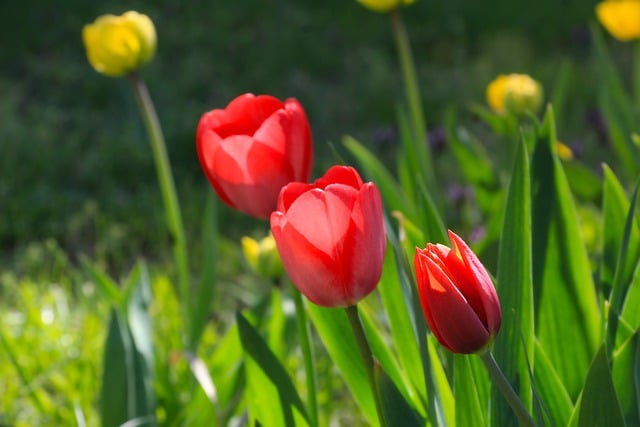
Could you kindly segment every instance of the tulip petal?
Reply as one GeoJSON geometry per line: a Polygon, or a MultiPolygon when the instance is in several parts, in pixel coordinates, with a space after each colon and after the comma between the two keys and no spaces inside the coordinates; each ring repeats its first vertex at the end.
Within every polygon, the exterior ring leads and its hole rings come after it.
{"type": "Polygon", "coordinates": [[[289,223],[288,218],[281,212],[273,212],[270,219],[271,229],[281,257],[282,262],[290,278],[297,288],[313,303],[327,307],[334,307],[343,305],[346,298],[344,293],[345,288],[337,279],[337,275],[333,274],[335,270],[335,262],[325,253],[312,244],[293,226],[289,223]]]}
{"type": "Polygon", "coordinates": [[[224,110],[213,110],[209,118],[209,125],[223,138],[233,135],[244,135],[253,136],[265,120],[269,117],[276,111],[283,108],[284,104],[276,98],[269,95],[262,95],[256,96],[250,93],[239,96],[230,102],[224,110]]]}
{"type": "Polygon", "coordinates": [[[218,181],[214,167],[214,160],[216,157],[216,153],[222,140],[220,138],[215,132],[202,126],[198,126],[198,137],[196,141],[196,147],[199,160],[206,177],[221,199],[228,205],[234,207],[234,203],[221,186],[218,181]]]}
{"type": "Polygon", "coordinates": [[[369,294],[376,287],[381,275],[383,261],[386,248],[386,241],[381,198],[378,190],[371,182],[363,185],[353,206],[351,216],[351,223],[344,246],[343,253],[343,260],[349,263],[349,269],[352,276],[358,278],[351,291],[353,299],[357,301],[369,294]]]}
{"type": "Polygon", "coordinates": [[[356,189],[339,184],[329,186],[325,192],[316,188],[304,193],[292,204],[287,212],[288,223],[304,236],[313,245],[332,259],[337,260],[343,250],[341,246],[350,224],[351,210],[355,197],[356,189]]]}
{"type": "Polygon", "coordinates": [[[219,185],[233,201],[235,207],[251,215],[262,218],[267,218],[277,207],[276,202],[281,188],[288,183],[290,172],[290,168],[281,155],[263,144],[257,143],[250,137],[239,135],[226,138],[220,145],[213,159],[213,169],[216,173],[216,179],[219,185]]]}
{"type": "Polygon", "coordinates": [[[310,176],[313,158],[312,143],[312,135],[308,120],[304,110],[298,101],[292,98],[285,101],[285,110],[289,118],[288,122],[289,128],[289,141],[286,148],[286,156],[292,164],[294,180],[307,182],[310,176]]]}
{"type": "Polygon", "coordinates": [[[324,188],[331,184],[341,183],[352,187],[358,190],[363,184],[363,182],[356,170],[354,168],[336,165],[332,167],[320,178],[315,181],[314,185],[319,188],[324,188]]]}
{"type": "Polygon", "coordinates": [[[463,240],[449,229],[449,237],[454,249],[460,256],[464,264],[470,273],[469,276],[474,284],[472,288],[476,290],[484,308],[484,313],[486,317],[486,324],[491,335],[495,335],[499,330],[501,323],[501,315],[499,299],[490,277],[486,270],[478,258],[463,240]]]}
{"type": "Polygon", "coordinates": [[[440,342],[452,351],[459,353],[473,353],[481,349],[489,340],[490,334],[462,293],[456,287],[448,276],[430,257],[417,254],[416,261],[421,271],[419,276],[425,279],[420,280],[420,298],[430,327],[440,342]]]}

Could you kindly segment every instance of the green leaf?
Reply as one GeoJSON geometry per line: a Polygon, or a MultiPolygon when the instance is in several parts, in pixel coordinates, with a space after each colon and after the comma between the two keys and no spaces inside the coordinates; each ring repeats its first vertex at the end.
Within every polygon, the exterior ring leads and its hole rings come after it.
{"type": "Polygon", "coordinates": [[[450,387],[446,380],[446,376],[442,375],[440,384],[436,375],[443,369],[435,351],[433,358],[430,353],[427,332],[427,328],[417,292],[414,275],[413,268],[394,229],[386,218],[385,225],[388,239],[393,249],[398,275],[398,281],[404,302],[407,308],[406,312],[410,319],[417,343],[421,363],[417,366],[421,366],[421,375],[414,369],[416,376],[416,381],[424,381],[427,399],[427,414],[432,425],[450,425],[455,422],[455,412],[450,387]],[[441,393],[437,390],[441,387],[441,393]],[[449,399],[448,403],[443,401],[449,399]]]}
{"type": "MultiPolygon", "coordinates": [[[[600,281],[602,285],[608,293],[612,286],[615,272],[619,257],[619,252],[623,236],[624,230],[625,219],[629,210],[629,201],[621,184],[612,170],[605,164],[603,168],[604,181],[603,182],[603,200],[602,204],[603,220],[603,235],[602,260],[600,268],[600,281]]],[[[634,226],[631,231],[631,237],[630,241],[631,245],[629,249],[631,257],[640,253],[640,244],[638,241],[640,237],[637,226],[634,226]]],[[[628,272],[623,279],[626,281],[630,278],[628,272]]]]}
{"type": "Polygon", "coordinates": [[[624,303],[622,308],[622,312],[620,318],[620,326],[624,326],[626,329],[619,328],[617,336],[616,345],[626,337],[628,337],[640,328],[640,310],[637,309],[640,307],[640,261],[639,259],[624,303]]]}
{"type": "Polygon", "coordinates": [[[467,355],[459,355],[455,354],[453,359],[454,363],[454,381],[456,424],[458,426],[484,426],[488,425],[488,415],[487,408],[489,408],[490,396],[490,383],[486,369],[481,362],[480,358],[467,355]]]}
{"type": "Polygon", "coordinates": [[[391,348],[384,340],[380,333],[381,325],[377,324],[372,320],[371,309],[367,309],[366,305],[361,302],[358,306],[360,318],[367,337],[372,352],[375,359],[380,366],[380,370],[384,371],[384,380],[391,380],[395,385],[395,393],[400,393],[401,397],[393,396],[392,399],[405,399],[405,406],[410,407],[407,401],[412,403],[416,410],[420,410],[424,411],[418,398],[413,391],[410,385],[406,374],[401,371],[397,363],[391,348]]]}
{"type": "Polygon", "coordinates": [[[614,385],[627,425],[640,425],[640,406],[637,405],[640,401],[640,395],[635,381],[630,380],[630,373],[637,375],[637,368],[640,362],[640,331],[636,331],[615,353],[612,362],[612,376],[614,385]]]}
{"type": "Polygon", "coordinates": [[[149,312],[152,296],[149,276],[145,264],[139,264],[131,278],[136,278],[137,283],[133,287],[132,295],[128,302],[127,311],[127,322],[134,352],[135,372],[136,396],[137,409],[141,417],[150,417],[155,418],[154,366],[154,349],[151,319],[149,312]]]}
{"type": "Polygon", "coordinates": [[[495,172],[491,160],[484,147],[467,129],[457,126],[457,123],[451,123],[448,133],[448,138],[452,150],[465,182],[473,186],[479,205],[483,212],[493,212],[495,198],[500,189],[500,185],[498,176],[495,172]]]}
{"type": "Polygon", "coordinates": [[[589,368],[581,398],[578,422],[578,427],[607,426],[626,426],[613,383],[605,346],[600,347],[589,368]]]}
{"type": "Polygon", "coordinates": [[[599,308],[586,249],[580,235],[579,223],[570,190],[562,167],[555,153],[556,136],[552,110],[549,109],[543,123],[538,130],[538,135],[532,159],[532,270],[533,274],[536,334],[550,361],[554,365],[573,400],[578,397],[590,362],[601,339],[601,325],[599,308]]]}
{"type": "Polygon", "coordinates": [[[425,421],[418,415],[413,407],[409,406],[403,395],[398,389],[395,382],[391,380],[390,376],[386,374],[385,370],[376,364],[374,367],[374,374],[381,401],[383,413],[388,425],[396,425],[406,427],[421,427],[425,425],[425,421]]]}
{"type": "MultiPolygon", "coordinates": [[[[428,338],[427,342],[429,358],[429,362],[428,367],[431,371],[436,395],[434,399],[436,402],[436,411],[442,411],[442,414],[437,413],[437,419],[439,424],[444,426],[455,425],[456,416],[455,405],[455,399],[449,382],[449,378],[446,373],[438,352],[437,348],[440,344],[432,333],[428,338]]],[[[453,354],[448,354],[451,360],[453,358],[453,354]]]]}
{"type": "Polygon", "coordinates": [[[111,279],[108,275],[98,269],[89,259],[82,257],[81,261],[85,270],[87,271],[100,292],[103,294],[109,304],[113,306],[120,307],[124,301],[124,296],[117,283],[111,279]]]}
{"type": "Polygon", "coordinates": [[[439,193],[436,180],[428,142],[425,134],[423,139],[418,133],[411,131],[411,125],[409,122],[409,118],[405,112],[400,109],[398,113],[398,121],[400,137],[403,149],[398,152],[400,165],[406,165],[406,169],[408,173],[409,182],[403,184],[404,193],[412,195],[411,200],[420,201],[419,196],[421,192],[425,193],[432,202],[435,208],[441,201],[441,197],[439,193]]]}
{"type": "MultiPolygon", "coordinates": [[[[242,393],[244,385],[244,373],[242,361],[243,350],[238,331],[238,327],[235,323],[219,341],[216,347],[212,357],[208,364],[212,378],[214,379],[217,393],[217,400],[220,407],[228,416],[233,413],[233,409],[238,403],[237,397],[242,393]]],[[[219,425],[227,425],[229,420],[220,420],[219,425]]]]}
{"type": "Polygon", "coordinates": [[[378,287],[389,322],[391,333],[396,349],[401,369],[405,372],[412,389],[417,396],[417,400],[425,407],[426,397],[426,389],[418,346],[418,342],[409,312],[404,298],[399,298],[397,293],[402,292],[393,251],[387,251],[384,262],[381,279],[378,287]]]}
{"type": "Polygon", "coordinates": [[[146,268],[142,265],[138,265],[128,279],[125,288],[129,289],[129,298],[126,302],[126,308],[115,308],[111,311],[109,327],[104,353],[103,378],[101,393],[101,409],[102,425],[107,427],[120,425],[126,422],[145,423],[145,425],[155,425],[155,394],[153,386],[153,358],[154,352],[148,306],[150,302],[150,285],[146,268]]]}
{"type": "Polygon", "coordinates": [[[308,304],[308,313],[331,359],[342,375],[355,400],[371,425],[379,425],[373,396],[356,341],[346,314],[344,310],[320,307],[313,304],[308,304]]]}
{"type": "Polygon", "coordinates": [[[563,163],[563,166],[570,188],[575,195],[583,200],[594,201],[598,200],[601,196],[601,191],[600,177],[589,167],[577,160],[571,160],[563,163]]]}
{"type": "Polygon", "coordinates": [[[631,100],[621,81],[614,64],[607,51],[601,32],[595,24],[591,29],[597,61],[603,81],[598,86],[599,105],[607,124],[609,139],[621,163],[625,168],[628,175],[633,177],[637,175],[640,162],[640,149],[633,143],[631,135],[634,129],[635,120],[631,100]]]}
{"type": "MultiPolygon", "coordinates": [[[[519,395],[526,408],[531,412],[532,406],[532,391],[527,360],[533,360],[534,342],[532,265],[531,206],[529,165],[526,146],[523,140],[518,146],[506,203],[503,227],[500,240],[497,281],[497,288],[503,315],[502,321],[503,327],[496,338],[493,350],[495,359],[502,368],[506,377],[519,395]]],[[[497,387],[492,387],[492,424],[498,426],[508,425],[517,423],[517,417],[505,400],[500,397],[501,393],[497,387]]]]}
{"type": "Polygon", "coordinates": [[[377,157],[355,139],[346,135],[343,139],[343,143],[357,160],[364,170],[364,174],[376,184],[380,191],[385,204],[389,210],[399,210],[403,212],[411,218],[415,218],[415,211],[402,196],[403,192],[399,184],[387,170],[377,157]]]}
{"type": "Polygon", "coordinates": [[[188,347],[191,351],[195,351],[201,336],[209,320],[210,309],[212,305],[215,292],[216,278],[216,273],[215,269],[217,254],[218,229],[216,204],[213,193],[209,192],[204,209],[202,230],[203,256],[202,264],[203,268],[199,282],[196,290],[195,298],[192,299],[193,307],[189,314],[191,318],[188,324],[191,328],[188,338],[189,340],[188,347]]]}
{"type": "Polygon", "coordinates": [[[628,252],[638,249],[638,242],[636,239],[632,245],[630,241],[633,230],[635,226],[635,208],[639,190],[640,190],[640,179],[636,185],[630,204],[620,245],[609,301],[609,312],[607,326],[607,344],[609,352],[611,353],[615,344],[618,320],[631,282],[631,276],[633,272],[638,264],[638,252],[630,254],[628,252]]]}
{"type": "Polygon", "coordinates": [[[244,350],[246,378],[246,391],[245,396],[253,426],[256,421],[265,426],[308,426],[308,418],[303,404],[290,377],[280,362],[270,349],[260,334],[241,313],[237,313],[236,319],[240,340],[244,350]]]}
{"type": "Polygon", "coordinates": [[[536,389],[542,398],[543,412],[548,413],[549,417],[553,422],[551,425],[562,426],[568,425],[569,420],[573,411],[573,405],[572,400],[554,367],[539,342],[536,342],[535,349],[535,362],[534,377],[536,389]]]}

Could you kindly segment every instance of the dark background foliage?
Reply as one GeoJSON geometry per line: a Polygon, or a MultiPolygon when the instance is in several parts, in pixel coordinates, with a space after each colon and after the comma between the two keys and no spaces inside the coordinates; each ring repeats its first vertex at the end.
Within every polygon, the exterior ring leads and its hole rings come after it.
{"type": "MultiPolygon", "coordinates": [[[[0,198],[0,248],[5,262],[31,242],[54,238],[70,255],[84,253],[118,263],[138,254],[162,257],[168,251],[162,206],[147,138],[126,78],[110,79],[95,73],[87,63],[81,39],[81,27],[102,13],[121,13],[132,8],[149,15],[156,24],[159,40],[156,58],[142,71],[162,120],[189,234],[196,235],[208,187],[195,156],[194,132],[201,113],[223,105],[242,92],[269,93],[282,98],[297,97],[305,107],[313,128],[318,172],[332,162],[331,145],[339,149],[341,136],[350,133],[381,153],[393,150],[395,113],[403,92],[388,20],[350,0],[180,1],[175,0],[90,2],[78,0],[5,2],[0,5],[0,198]]],[[[553,92],[559,68],[569,60],[573,74],[571,96],[561,118],[565,139],[587,139],[585,118],[593,97],[588,24],[593,21],[594,1],[573,0],[512,1],[420,0],[403,12],[411,36],[430,128],[437,129],[449,107],[456,108],[464,118],[470,102],[484,103],[484,86],[500,72],[527,72],[542,82],[548,94],[553,92]]],[[[222,209],[223,230],[233,237],[242,234],[250,220],[222,209]]]]}

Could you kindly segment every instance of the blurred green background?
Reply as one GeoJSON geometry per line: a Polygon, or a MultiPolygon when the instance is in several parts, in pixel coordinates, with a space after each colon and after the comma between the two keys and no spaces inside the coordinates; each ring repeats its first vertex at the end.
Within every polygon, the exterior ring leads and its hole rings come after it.
{"type": "MultiPolygon", "coordinates": [[[[295,97],[304,105],[312,125],[316,154],[315,175],[333,161],[331,145],[339,149],[342,135],[350,133],[381,154],[393,150],[395,113],[403,93],[388,19],[348,0],[134,1],[65,1],[2,2],[0,6],[0,217],[0,264],[28,274],[28,251],[41,241],[60,248],[73,259],[83,253],[120,271],[136,256],[164,259],[169,252],[163,210],[148,142],[128,81],[100,76],[87,63],[81,39],[81,27],[103,13],[121,13],[132,8],[149,15],[156,24],[159,42],[156,58],[142,71],[163,123],[189,236],[198,234],[205,195],[211,192],[197,162],[194,146],[195,127],[202,112],[223,106],[241,92],[268,93],[282,98],[295,97]]],[[[589,28],[596,0],[541,0],[536,2],[451,0],[443,1],[419,0],[404,12],[415,54],[429,127],[436,130],[451,107],[465,120],[475,123],[467,108],[470,102],[484,103],[484,87],[499,73],[524,72],[541,81],[550,97],[563,71],[571,85],[558,118],[560,137],[568,142],[597,139],[597,131],[588,126],[589,108],[595,104],[589,28]]],[[[250,220],[223,207],[221,215],[224,232],[233,238],[245,233],[250,220]]],[[[441,161],[440,183],[456,175],[441,161]]]]}

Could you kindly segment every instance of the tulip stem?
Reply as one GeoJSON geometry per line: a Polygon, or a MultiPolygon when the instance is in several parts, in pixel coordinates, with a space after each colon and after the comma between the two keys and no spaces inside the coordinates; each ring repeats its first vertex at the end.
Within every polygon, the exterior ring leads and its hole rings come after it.
{"type": "Polygon", "coordinates": [[[346,312],[357,343],[358,348],[363,361],[366,373],[370,384],[380,425],[383,427],[387,425],[387,423],[383,412],[382,401],[375,377],[374,368],[374,361],[371,349],[367,340],[358,312],[357,305],[352,305],[345,309],[346,312]]]}
{"type": "Polygon", "coordinates": [[[635,118],[640,112],[640,40],[636,40],[634,43],[634,50],[633,57],[634,55],[632,72],[633,74],[633,89],[635,113],[635,118]]]}
{"type": "Polygon", "coordinates": [[[521,400],[514,390],[504,374],[490,351],[486,351],[479,355],[486,367],[492,379],[499,389],[511,407],[518,418],[522,426],[531,427],[535,427],[536,424],[521,400]]]}
{"type": "MultiPolygon", "coordinates": [[[[178,277],[179,294],[183,302],[184,318],[187,323],[187,330],[190,331],[190,318],[191,306],[189,290],[189,272],[186,242],[180,207],[178,201],[164,137],[154,105],[144,82],[136,72],[129,75],[149,137],[164,205],[165,213],[171,239],[178,277]]],[[[195,347],[195,343],[190,339],[190,347],[195,347]]]]}
{"type": "Polygon", "coordinates": [[[292,291],[295,305],[298,333],[304,364],[305,372],[307,383],[307,407],[311,427],[318,427],[318,422],[317,397],[316,382],[315,359],[313,349],[311,344],[309,327],[304,304],[300,291],[296,288],[292,286],[292,291]]]}
{"type": "MultiPolygon", "coordinates": [[[[408,105],[411,126],[414,133],[412,136],[415,144],[427,144],[427,131],[425,122],[423,105],[421,99],[416,69],[408,33],[402,19],[400,9],[397,8],[390,12],[391,23],[397,51],[402,72],[405,88],[407,105],[408,105]]],[[[438,200],[436,181],[433,171],[431,155],[429,149],[424,150],[419,150],[424,152],[424,160],[427,164],[421,165],[427,187],[435,200],[438,200]]]]}

